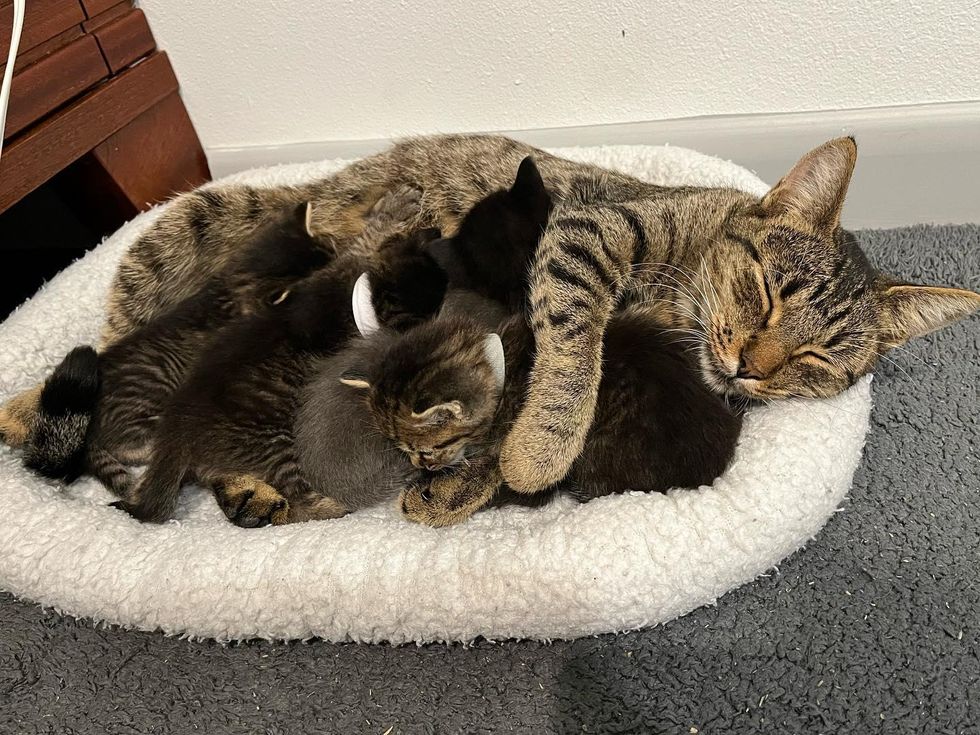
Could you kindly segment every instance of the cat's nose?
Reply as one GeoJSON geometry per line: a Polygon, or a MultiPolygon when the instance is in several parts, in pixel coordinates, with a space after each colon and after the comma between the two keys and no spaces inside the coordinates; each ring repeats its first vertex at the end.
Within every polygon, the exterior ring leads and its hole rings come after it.
{"type": "Polygon", "coordinates": [[[741,352],[736,377],[743,379],[754,379],[759,380],[766,379],[773,375],[785,361],[787,356],[787,347],[777,339],[766,337],[753,337],[746,343],[741,352]]]}
{"type": "Polygon", "coordinates": [[[764,376],[758,367],[752,360],[750,355],[743,353],[740,360],[736,374],[736,377],[742,379],[762,379],[764,376]]]}

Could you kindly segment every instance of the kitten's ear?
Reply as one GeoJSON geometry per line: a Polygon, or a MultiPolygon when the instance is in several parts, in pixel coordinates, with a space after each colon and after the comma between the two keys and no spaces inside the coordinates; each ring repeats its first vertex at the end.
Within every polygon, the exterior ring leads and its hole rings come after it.
{"type": "Polygon", "coordinates": [[[340,382],[345,385],[360,390],[368,389],[371,387],[366,374],[356,368],[352,368],[343,372],[340,377],[340,382]]]}
{"type": "Polygon", "coordinates": [[[463,405],[458,401],[454,400],[447,402],[434,405],[421,412],[412,412],[412,418],[420,423],[430,425],[435,425],[445,423],[452,418],[459,420],[463,418],[464,414],[463,405]]]}
{"type": "Polygon", "coordinates": [[[303,224],[305,233],[310,237],[314,237],[313,226],[313,219],[314,207],[312,202],[307,202],[303,211],[303,224]]]}
{"type": "Polygon", "coordinates": [[[896,347],[913,338],[927,334],[980,310],[980,295],[969,290],[941,287],[906,285],[897,285],[886,288],[884,292],[884,310],[882,316],[882,340],[889,347],[896,347]]]}
{"type": "Polygon", "coordinates": [[[492,333],[485,338],[483,345],[485,357],[490,365],[497,383],[498,390],[504,387],[506,373],[505,364],[505,356],[501,340],[498,334],[492,333]]]}
{"type": "Polygon", "coordinates": [[[792,214],[801,217],[820,230],[832,231],[838,226],[845,197],[857,158],[857,145],[852,137],[842,137],[827,142],[806,154],[762,199],[761,206],[765,214],[774,216],[792,214]]]}
{"type": "Polygon", "coordinates": [[[313,202],[307,202],[302,204],[297,205],[293,211],[292,217],[295,227],[301,227],[303,232],[310,237],[315,237],[312,229],[313,215],[313,202]]]}
{"type": "Polygon", "coordinates": [[[368,273],[363,273],[355,283],[352,295],[352,308],[354,320],[359,333],[364,337],[368,337],[378,331],[380,326],[372,301],[372,296],[368,273]]]}
{"type": "Polygon", "coordinates": [[[542,225],[546,222],[552,204],[551,197],[545,186],[539,171],[533,159],[529,156],[523,159],[520,165],[514,182],[509,192],[512,199],[542,225]]]}

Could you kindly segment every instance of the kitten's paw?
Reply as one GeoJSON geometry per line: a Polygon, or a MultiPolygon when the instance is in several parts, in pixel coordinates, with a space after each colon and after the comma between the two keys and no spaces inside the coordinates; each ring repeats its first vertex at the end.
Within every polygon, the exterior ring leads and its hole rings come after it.
{"type": "Polygon", "coordinates": [[[406,222],[417,217],[421,209],[421,201],[422,193],[420,189],[406,185],[389,191],[382,195],[367,215],[370,218],[394,223],[401,222],[406,222]]]}
{"type": "Polygon", "coordinates": [[[304,497],[298,501],[295,500],[289,504],[288,523],[294,523],[321,520],[330,520],[344,517],[349,511],[345,506],[329,496],[304,497]]]}
{"type": "Polygon", "coordinates": [[[148,507],[142,504],[125,500],[118,500],[109,504],[109,506],[125,512],[135,519],[143,523],[162,523],[168,519],[165,515],[160,515],[159,511],[148,507]]]}
{"type": "Polygon", "coordinates": [[[38,412],[42,384],[14,397],[0,408],[0,440],[12,447],[17,448],[21,447],[26,443],[35,422],[34,418],[38,412]]]}
{"type": "Polygon", "coordinates": [[[493,489],[488,490],[480,478],[468,477],[459,474],[447,473],[424,479],[403,490],[400,497],[400,506],[403,514],[408,520],[433,527],[444,527],[458,524],[468,519],[488,502],[492,496],[493,489]]]}
{"type": "Polygon", "coordinates": [[[514,424],[503,443],[500,459],[500,469],[506,482],[513,490],[523,493],[538,493],[564,479],[583,445],[574,432],[553,433],[546,428],[555,417],[523,412],[514,424]]]}
{"type": "Polygon", "coordinates": [[[268,484],[249,476],[240,476],[216,485],[214,490],[218,503],[227,518],[236,525],[245,528],[255,528],[270,525],[282,525],[289,522],[289,503],[285,497],[268,484]]]}

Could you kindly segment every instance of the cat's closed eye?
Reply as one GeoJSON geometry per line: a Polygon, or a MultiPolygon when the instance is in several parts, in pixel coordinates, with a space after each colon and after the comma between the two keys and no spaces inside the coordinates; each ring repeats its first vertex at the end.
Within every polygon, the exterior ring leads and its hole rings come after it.
{"type": "Polygon", "coordinates": [[[764,273],[760,272],[759,279],[761,284],[762,306],[762,324],[764,328],[769,326],[775,309],[775,305],[769,283],[764,273]]]}
{"type": "Polygon", "coordinates": [[[795,351],[792,356],[795,358],[808,358],[816,360],[829,365],[833,365],[833,361],[825,354],[811,348],[802,348],[795,351]]]}

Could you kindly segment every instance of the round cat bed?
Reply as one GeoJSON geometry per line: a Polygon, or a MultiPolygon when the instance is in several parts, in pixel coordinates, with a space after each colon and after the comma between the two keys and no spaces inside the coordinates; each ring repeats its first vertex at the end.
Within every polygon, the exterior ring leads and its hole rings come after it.
{"type": "MultiPolygon", "coordinates": [[[[542,509],[507,508],[482,512],[462,526],[438,530],[407,523],[390,506],[357,513],[339,520],[244,531],[227,522],[208,493],[187,490],[176,520],[160,526],[143,525],[106,505],[111,496],[90,478],[66,488],[26,472],[16,451],[0,448],[0,589],[70,614],[142,629],[226,640],[251,638],[380,641],[464,641],[476,638],[567,638],[651,626],[680,616],[755,578],[804,545],[842,502],[859,460],[870,413],[870,381],[864,380],[840,397],[822,401],[784,402],[750,412],[732,467],[711,487],[660,494],[635,493],[604,498],[582,505],[564,499],[542,509]]],[[[107,290],[120,255],[159,216],[160,208],[137,218],[51,282],[0,326],[0,396],[3,400],[41,380],[72,346],[97,342],[107,290]]],[[[561,150],[562,155],[615,168],[661,184],[735,186],[760,195],[767,187],[748,171],[724,161],[679,148],[636,146],[561,150]]],[[[262,185],[297,182],[332,173],[342,161],[254,170],[228,179],[262,185]]]]}

